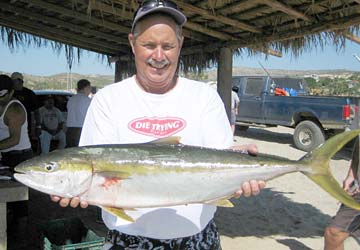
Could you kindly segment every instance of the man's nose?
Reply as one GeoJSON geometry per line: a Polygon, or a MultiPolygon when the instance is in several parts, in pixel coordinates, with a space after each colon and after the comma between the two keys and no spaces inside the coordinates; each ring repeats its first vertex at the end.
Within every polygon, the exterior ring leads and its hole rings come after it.
{"type": "Polygon", "coordinates": [[[153,57],[155,60],[162,61],[160,60],[164,59],[165,55],[164,50],[160,47],[162,46],[160,46],[156,47],[156,48],[153,55],[155,56],[153,57]]]}

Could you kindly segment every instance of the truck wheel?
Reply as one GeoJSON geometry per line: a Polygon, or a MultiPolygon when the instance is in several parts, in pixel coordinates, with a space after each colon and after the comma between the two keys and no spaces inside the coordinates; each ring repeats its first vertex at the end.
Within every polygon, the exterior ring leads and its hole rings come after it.
{"type": "Polygon", "coordinates": [[[295,146],[299,149],[308,152],[312,150],[325,141],[325,136],[323,130],[315,123],[311,121],[301,121],[295,128],[293,138],[295,146]]]}

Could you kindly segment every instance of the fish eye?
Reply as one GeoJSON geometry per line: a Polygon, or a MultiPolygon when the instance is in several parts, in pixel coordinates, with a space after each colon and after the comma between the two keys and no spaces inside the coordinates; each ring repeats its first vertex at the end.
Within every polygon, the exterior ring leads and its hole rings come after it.
{"type": "Polygon", "coordinates": [[[48,162],[47,164],[46,162],[44,169],[49,172],[53,171],[54,170],[58,167],[58,164],[55,162],[48,162]]]}

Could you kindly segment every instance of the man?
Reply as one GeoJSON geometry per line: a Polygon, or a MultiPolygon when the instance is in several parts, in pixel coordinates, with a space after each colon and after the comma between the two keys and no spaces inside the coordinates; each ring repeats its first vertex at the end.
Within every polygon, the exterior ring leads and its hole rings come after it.
{"type": "Polygon", "coordinates": [[[11,79],[13,80],[14,84],[14,92],[13,96],[19,100],[25,107],[27,113],[28,129],[29,135],[31,139],[32,133],[36,136],[39,136],[41,131],[40,124],[38,109],[40,106],[40,104],[36,95],[33,91],[25,87],[24,86],[24,79],[22,74],[18,72],[15,72],[11,74],[11,79]],[[32,120],[31,118],[32,114],[34,116],[35,124],[32,124],[32,120]],[[32,127],[32,125],[35,125],[35,128],[32,127]]]}
{"type": "MultiPolygon", "coordinates": [[[[350,208],[342,204],[336,215],[333,219],[330,224],[325,230],[325,250],[344,250],[344,241],[350,236],[360,239],[360,211],[350,208]]],[[[350,166],[347,176],[343,182],[343,186],[344,190],[354,197],[357,202],[360,202],[360,192],[358,184],[360,180],[359,159],[359,137],[355,143],[350,166]]]]}
{"type": "Polygon", "coordinates": [[[230,123],[232,130],[233,136],[235,132],[236,121],[236,117],[238,113],[239,103],[240,101],[238,95],[238,87],[234,86],[236,87],[233,87],[231,93],[232,97],[231,106],[231,116],[230,123]]]}
{"type": "Polygon", "coordinates": [[[39,110],[40,119],[41,127],[40,141],[41,147],[41,154],[45,154],[49,153],[50,149],[51,140],[55,139],[59,141],[57,149],[61,149],[65,148],[66,144],[66,137],[65,133],[63,129],[64,122],[62,114],[60,110],[54,106],[54,100],[52,96],[48,96],[45,100],[45,104],[39,110]]]}
{"type": "MultiPolygon", "coordinates": [[[[86,145],[120,143],[137,143],[146,142],[175,135],[180,137],[183,144],[193,145],[216,148],[229,148],[232,144],[232,135],[231,130],[222,101],[215,90],[203,83],[194,81],[177,76],[178,60],[183,42],[182,27],[187,18],[178,10],[176,5],[169,1],[144,1],[135,15],[129,40],[134,55],[137,72],[134,76],[106,87],[97,92],[90,105],[85,121],[79,145],[86,145]]],[[[216,206],[205,204],[191,204],[178,206],[155,208],[145,208],[127,212],[136,221],[132,223],[103,211],[103,221],[109,229],[108,242],[103,249],[204,249],[221,249],[219,237],[213,218],[216,210],[216,206]]],[[[261,182],[252,181],[245,183],[237,195],[243,193],[247,196],[258,193],[265,184],[261,182]]],[[[87,203],[76,198],[69,199],[52,196],[52,200],[63,206],[77,206],[86,207],[87,203]]]]}
{"type": "Polygon", "coordinates": [[[32,157],[31,145],[27,131],[28,123],[26,110],[22,103],[13,97],[14,91],[14,85],[12,79],[6,75],[0,75],[0,150],[2,158],[1,160],[2,164],[10,167],[12,171],[17,164],[32,157]]]}
{"type": "MultiPolygon", "coordinates": [[[[14,91],[14,83],[10,77],[2,74],[0,77],[0,143],[1,161],[2,165],[10,167],[11,175],[13,172],[15,166],[21,162],[31,158],[33,154],[28,134],[28,125],[26,109],[20,101],[13,97],[14,91]]],[[[8,231],[14,230],[21,222],[26,223],[28,213],[27,208],[27,201],[21,201],[19,202],[12,202],[8,203],[7,211],[8,215],[7,225],[8,231]]]]}
{"type": "Polygon", "coordinates": [[[66,139],[67,147],[74,147],[78,146],[80,138],[82,128],[87,111],[91,101],[91,99],[89,96],[91,92],[91,85],[89,81],[85,79],[82,79],[77,82],[77,94],[70,98],[67,104],[67,122],[66,139]]]}

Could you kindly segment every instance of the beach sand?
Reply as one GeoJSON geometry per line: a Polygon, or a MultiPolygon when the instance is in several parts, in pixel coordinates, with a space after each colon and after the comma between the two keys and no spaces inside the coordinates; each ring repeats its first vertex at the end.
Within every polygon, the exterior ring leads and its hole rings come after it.
{"type": "MultiPolygon", "coordinates": [[[[338,202],[314,183],[301,173],[293,173],[275,179],[268,182],[265,189],[257,196],[246,198],[232,199],[235,208],[218,208],[216,219],[221,236],[223,250],[232,250],[243,249],[250,250],[254,249],[281,250],[318,250],[323,249],[324,245],[323,233],[326,226],[336,212],[339,206],[338,202]]],[[[237,133],[236,144],[243,144],[254,143],[258,146],[259,152],[281,156],[296,160],[306,153],[296,149],[292,142],[293,129],[279,127],[277,128],[251,128],[246,131],[237,133]]],[[[340,184],[347,173],[351,155],[351,148],[347,148],[336,154],[331,163],[331,171],[340,184]]],[[[360,247],[354,239],[350,238],[345,243],[345,250],[360,249],[360,247]]]]}

